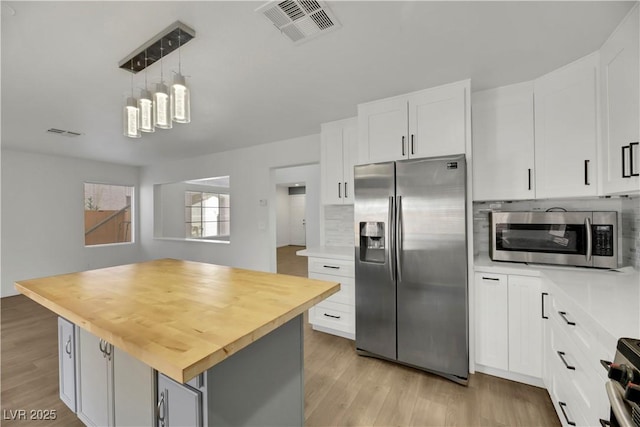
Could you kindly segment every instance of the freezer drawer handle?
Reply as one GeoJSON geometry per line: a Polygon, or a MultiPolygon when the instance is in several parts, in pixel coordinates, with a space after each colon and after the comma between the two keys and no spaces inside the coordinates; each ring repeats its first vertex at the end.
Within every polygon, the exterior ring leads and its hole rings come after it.
{"type": "Polygon", "coordinates": [[[483,275],[482,279],[485,280],[497,281],[501,280],[499,278],[485,277],[483,275]]]}
{"type": "Polygon", "coordinates": [[[558,356],[559,356],[566,368],[570,370],[574,370],[576,369],[575,366],[572,366],[568,364],[564,356],[566,355],[565,353],[561,351],[557,351],[558,356]]]}
{"type": "Polygon", "coordinates": [[[567,422],[567,424],[572,426],[576,426],[576,423],[568,418],[567,414],[564,408],[568,405],[564,402],[559,401],[558,403],[561,409],[562,413],[564,417],[567,422]]]}
{"type": "Polygon", "coordinates": [[[328,313],[323,313],[324,316],[336,319],[340,319],[341,317],[342,316],[338,316],[327,314],[328,313]]]}
{"type": "Polygon", "coordinates": [[[340,267],[339,266],[323,265],[324,268],[336,269],[340,269],[340,267]]]}
{"type": "Polygon", "coordinates": [[[576,324],[576,323],[571,321],[566,317],[567,313],[563,311],[558,311],[559,314],[568,325],[575,326],[576,324]]]}
{"type": "Polygon", "coordinates": [[[545,296],[546,296],[550,295],[546,292],[542,292],[541,297],[542,302],[541,306],[542,314],[541,312],[541,317],[544,319],[548,319],[549,317],[545,315],[545,296]]]}

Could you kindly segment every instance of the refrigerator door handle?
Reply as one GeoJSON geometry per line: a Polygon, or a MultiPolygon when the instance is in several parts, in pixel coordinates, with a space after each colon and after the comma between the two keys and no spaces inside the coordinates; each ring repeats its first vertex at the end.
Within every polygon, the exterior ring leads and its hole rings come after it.
{"type": "Polygon", "coordinates": [[[389,195],[388,215],[387,230],[389,237],[390,244],[387,250],[387,255],[389,266],[389,271],[392,283],[395,280],[394,258],[393,260],[395,242],[395,237],[394,233],[393,224],[395,224],[395,220],[394,197],[389,195]]]}
{"type": "Polygon", "coordinates": [[[397,196],[396,199],[395,231],[396,236],[395,240],[396,266],[398,283],[402,280],[401,274],[402,266],[402,241],[403,237],[402,214],[402,196],[397,196]]]}

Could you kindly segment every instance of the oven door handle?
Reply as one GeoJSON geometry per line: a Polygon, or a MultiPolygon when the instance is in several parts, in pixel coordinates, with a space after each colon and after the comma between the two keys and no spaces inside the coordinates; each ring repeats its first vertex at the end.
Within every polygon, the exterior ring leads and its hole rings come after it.
{"type": "Polygon", "coordinates": [[[632,415],[626,408],[621,392],[616,389],[618,387],[621,389],[620,385],[610,379],[606,384],[606,390],[612,411],[620,427],[635,427],[632,415]]]}
{"type": "Polygon", "coordinates": [[[592,257],[592,233],[591,220],[587,217],[586,216],[584,223],[584,224],[586,231],[586,258],[587,262],[590,262],[592,257]]]}

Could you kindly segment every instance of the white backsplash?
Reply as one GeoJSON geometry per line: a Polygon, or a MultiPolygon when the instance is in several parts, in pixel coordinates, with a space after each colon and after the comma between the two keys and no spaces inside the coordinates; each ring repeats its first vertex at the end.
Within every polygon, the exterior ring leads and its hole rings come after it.
{"type": "Polygon", "coordinates": [[[327,246],[350,247],[354,247],[354,209],[353,205],[324,205],[324,240],[323,244],[327,246]]]}
{"type": "Polygon", "coordinates": [[[473,206],[474,216],[474,255],[487,255],[489,250],[489,226],[488,215],[489,211],[544,211],[553,207],[560,207],[567,210],[584,211],[615,211],[619,213],[618,234],[618,259],[620,266],[632,266],[636,269],[640,269],[640,198],[614,198],[572,199],[529,201],[499,202],[474,202],[473,206]]]}

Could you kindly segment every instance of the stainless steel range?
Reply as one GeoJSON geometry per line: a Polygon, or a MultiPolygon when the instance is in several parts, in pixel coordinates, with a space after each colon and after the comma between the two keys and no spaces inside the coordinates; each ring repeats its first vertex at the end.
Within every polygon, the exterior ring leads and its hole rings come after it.
{"type": "Polygon", "coordinates": [[[608,376],[610,379],[606,385],[606,389],[611,406],[610,425],[616,427],[640,427],[640,340],[627,338],[622,338],[618,340],[617,349],[614,362],[608,365],[608,376]]]}

